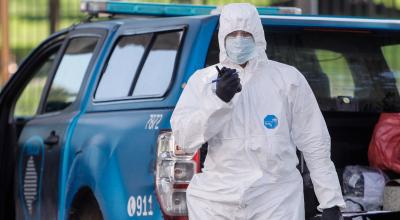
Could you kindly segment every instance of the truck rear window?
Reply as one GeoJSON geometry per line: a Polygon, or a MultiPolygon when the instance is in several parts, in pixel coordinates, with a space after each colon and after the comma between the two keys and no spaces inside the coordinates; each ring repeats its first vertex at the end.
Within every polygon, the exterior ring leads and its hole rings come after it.
{"type": "Polygon", "coordinates": [[[183,30],[173,30],[171,31],[123,36],[119,39],[108,61],[97,88],[94,99],[104,101],[132,98],[162,97],[167,91],[174,74],[177,58],[183,34],[183,30]]]}
{"type": "MultiPolygon", "coordinates": [[[[265,34],[267,41],[267,52],[269,59],[295,66],[306,77],[318,100],[321,110],[326,111],[371,112],[400,112],[400,62],[396,61],[396,55],[400,53],[400,33],[377,31],[354,31],[329,29],[325,30],[317,29],[286,29],[265,27],[265,34]]],[[[215,33],[205,65],[211,65],[218,62],[218,41],[215,33]]]]}

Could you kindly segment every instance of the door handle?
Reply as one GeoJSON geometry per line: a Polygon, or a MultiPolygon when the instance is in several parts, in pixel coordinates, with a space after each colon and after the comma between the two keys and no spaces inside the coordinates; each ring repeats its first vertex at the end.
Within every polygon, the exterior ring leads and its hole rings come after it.
{"type": "Polygon", "coordinates": [[[46,144],[50,149],[55,145],[59,143],[59,137],[54,130],[52,131],[51,131],[50,135],[44,140],[44,144],[46,144]]]}

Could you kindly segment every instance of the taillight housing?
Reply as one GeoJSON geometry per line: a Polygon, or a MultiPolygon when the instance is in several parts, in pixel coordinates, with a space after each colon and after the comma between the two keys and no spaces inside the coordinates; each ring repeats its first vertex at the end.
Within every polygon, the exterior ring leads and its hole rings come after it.
{"type": "Polygon", "coordinates": [[[171,131],[164,131],[158,136],[157,145],[157,149],[156,168],[155,175],[156,191],[159,202],[163,212],[167,217],[182,216],[187,216],[188,212],[186,202],[186,189],[194,174],[199,171],[199,162],[197,153],[188,154],[181,150],[181,148],[175,144],[174,138],[171,131]]]}

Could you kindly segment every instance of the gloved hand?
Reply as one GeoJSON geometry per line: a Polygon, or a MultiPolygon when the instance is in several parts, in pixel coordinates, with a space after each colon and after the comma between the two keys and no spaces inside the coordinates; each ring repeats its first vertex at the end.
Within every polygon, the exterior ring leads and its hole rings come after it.
{"type": "Polygon", "coordinates": [[[216,86],[216,94],[219,98],[225,102],[230,102],[230,101],[236,93],[241,91],[241,88],[240,79],[235,69],[232,69],[224,67],[220,70],[217,65],[216,67],[218,72],[218,80],[216,86]]]}
{"type": "Polygon", "coordinates": [[[322,217],[321,220],[343,220],[342,214],[341,213],[339,207],[335,206],[335,207],[324,209],[322,213],[322,217]]]}

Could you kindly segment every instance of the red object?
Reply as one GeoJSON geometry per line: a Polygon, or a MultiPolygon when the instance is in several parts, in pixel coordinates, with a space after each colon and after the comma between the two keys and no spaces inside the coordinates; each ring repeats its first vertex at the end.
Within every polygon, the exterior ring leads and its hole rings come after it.
{"type": "Polygon", "coordinates": [[[188,216],[165,216],[165,220],[188,220],[188,216]]]}
{"type": "Polygon", "coordinates": [[[371,141],[369,146],[368,155],[369,161],[371,166],[384,170],[390,170],[400,174],[400,113],[382,113],[375,127],[371,141]]]}
{"type": "Polygon", "coordinates": [[[201,167],[200,160],[200,150],[197,150],[197,151],[194,155],[192,159],[194,161],[195,161],[197,169],[196,172],[197,173],[201,172],[201,168],[200,165],[201,167]]]}

